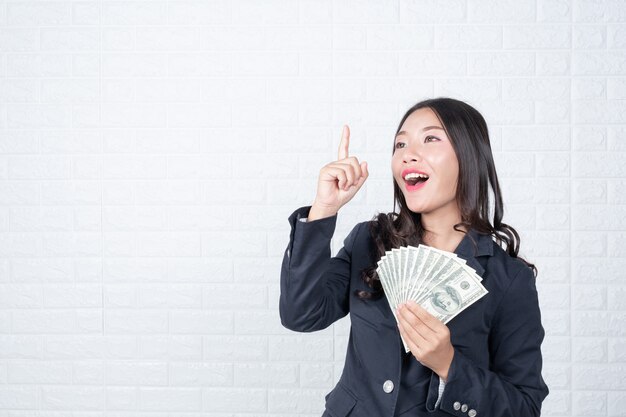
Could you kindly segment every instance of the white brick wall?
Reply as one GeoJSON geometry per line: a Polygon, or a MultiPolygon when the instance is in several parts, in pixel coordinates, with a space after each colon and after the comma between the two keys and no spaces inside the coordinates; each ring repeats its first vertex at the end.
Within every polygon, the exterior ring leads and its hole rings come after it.
{"type": "Polygon", "coordinates": [[[425,97],[452,96],[473,103],[487,119],[505,200],[505,221],[522,233],[522,255],[537,264],[542,315],[547,334],[544,346],[544,375],[551,389],[543,416],[626,416],[626,61],[626,0],[368,0],[64,1],[0,0],[0,417],[105,416],[314,417],[322,414],[325,394],[333,387],[342,369],[349,328],[347,319],[314,334],[296,334],[281,327],[278,315],[280,261],[288,239],[287,216],[297,207],[312,203],[319,168],[335,157],[342,123],[352,129],[351,152],[369,163],[372,177],[340,215],[333,246],[335,253],[352,225],[392,206],[389,161],[393,132],[406,108],[425,97]]]}

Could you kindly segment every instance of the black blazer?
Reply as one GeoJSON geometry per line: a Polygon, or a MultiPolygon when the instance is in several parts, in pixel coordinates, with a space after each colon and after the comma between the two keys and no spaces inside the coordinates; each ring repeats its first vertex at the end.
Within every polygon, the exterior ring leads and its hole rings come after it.
{"type": "Polygon", "coordinates": [[[284,254],[281,273],[280,316],[283,326],[294,331],[309,332],[323,329],[350,313],[351,327],[343,373],[334,389],[326,397],[326,410],[322,416],[344,417],[443,416],[474,417],[539,416],[542,402],[549,391],[541,375],[542,361],[540,346],[544,337],[534,277],[530,268],[517,259],[511,257],[487,235],[481,235],[472,230],[463,239],[455,251],[483,278],[482,283],[489,292],[448,323],[454,355],[440,404],[435,409],[440,377],[430,369],[421,365],[410,353],[405,354],[395,319],[386,298],[382,297],[377,300],[360,300],[353,292],[358,289],[371,290],[361,279],[361,270],[375,263],[370,250],[372,244],[367,222],[358,223],[344,240],[344,247],[331,259],[330,242],[335,229],[337,216],[302,223],[299,218],[308,216],[310,206],[298,208],[289,218],[291,226],[290,240],[284,254]],[[468,235],[477,240],[476,251],[468,235]]]}

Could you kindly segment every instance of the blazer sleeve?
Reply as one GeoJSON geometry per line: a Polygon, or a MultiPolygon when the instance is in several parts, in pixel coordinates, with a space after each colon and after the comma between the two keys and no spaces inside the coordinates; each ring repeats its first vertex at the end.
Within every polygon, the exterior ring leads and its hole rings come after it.
{"type": "Polygon", "coordinates": [[[282,325],[291,330],[302,332],[311,332],[326,328],[339,319],[347,315],[349,311],[349,296],[352,248],[360,225],[355,226],[344,240],[344,245],[335,257],[331,257],[330,243],[336,226],[337,215],[306,222],[299,221],[300,218],[307,217],[311,206],[298,208],[289,218],[291,229],[290,240],[283,257],[280,280],[279,311],[282,325]]]}
{"type": "Polygon", "coordinates": [[[550,392],[541,375],[542,359],[540,346],[544,337],[534,276],[530,268],[524,267],[517,274],[500,302],[495,314],[489,341],[490,357],[489,369],[482,368],[456,348],[439,408],[435,409],[436,383],[432,377],[426,406],[430,412],[436,415],[505,417],[503,416],[540,416],[542,402],[550,392]]]}

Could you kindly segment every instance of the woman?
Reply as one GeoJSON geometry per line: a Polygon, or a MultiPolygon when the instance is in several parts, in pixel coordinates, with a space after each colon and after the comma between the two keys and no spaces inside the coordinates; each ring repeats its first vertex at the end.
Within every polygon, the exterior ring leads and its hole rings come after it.
{"type": "Polygon", "coordinates": [[[478,111],[464,102],[447,97],[421,101],[409,109],[400,122],[394,141],[391,164],[394,182],[394,213],[380,213],[371,221],[358,223],[344,240],[344,246],[334,258],[330,256],[330,245],[339,209],[353,198],[369,176],[367,164],[348,155],[349,130],[344,126],[337,160],[326,165],[320,170],[316,197],[312,206],[300,207],[289,217],[291,232],[281,271],[280,315],[282,324],[291,330],[309,332],[324,329],[350,312],[351,326],[344,370],[336,386],[327,396],[325,416],[391,417],[396,416],[538,416],[548,389],[541,375],[542,359],[540,347],[544,337],[535,284],[536,268],[518,256],[520,235],[511,227],[502,222],[503,205],[485,121],[478,111]],[[398,308],[395,319],[376,273],[377,262],[390,248],[420,244],[455,253],[479,274],[488,293],[445,325],[417,304],[409,302],[398,308]],[[494,210],[492,224],[488,218],[491,205],[494,210]],[[406,354],[401,341],[406,342],[411,351],[406,354]],[[494,199],[490,206],[490,188],[494,199]]]}

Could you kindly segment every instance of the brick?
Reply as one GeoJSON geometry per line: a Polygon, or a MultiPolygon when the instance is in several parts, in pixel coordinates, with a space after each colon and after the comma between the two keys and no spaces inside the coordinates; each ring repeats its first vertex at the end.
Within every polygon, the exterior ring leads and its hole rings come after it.
{"type": "Polygon", "coordinates": [[[534,24],[527,26],[523,25],[507,26],[504,27],[503,46],[507,49],[569,49],[571,45],[570,30],[570,26],[565,24],[557,25],[542,25],[534,24]]]}
{"type": "Polygon", "coordinates": [[[572,61],[571,52],[563,52],[556,50],[557,51],[536,52],[536,69],[535,74],[543,76],[565,76],[571,74],[571,66],[570,62],[572,61]]]}
{"type": "Polygon", "coordinates": [[[321,337],[321,332],[319,337],[311,337],[311,335],[274,337],[269,340],[269,356],[271,360],[282,360],[287,357],[291,360],[314,361],[325,361],[332,360],[333,348],[332,337],[321,337]]]}
{"type": "Polygon", "coordinates": [[[201,287],[194,285],[188,285],[179,284],[175,285],[143,285],[138,288],[138,306],[142,308],[199,308],[202,306],[201,287]]]}
{"type": "MultiPolygon", "coordinates": [[[[360,26],[354,26],[354,30],[363,31],[366,35],[366,47],[370,50],[384,50],[395,49],[404,50],[411,49],[415,50],[432,48],[435,44],[436,38],[433,32],[433,27],[423,25],[403,24],[395,24],[391,25],[383,24],[378,25],[360,26]]],[[[360,42],[356,45],[350,45],[349,49],[359,49],[360,42]]],[[[333,39],[333,47],[335,47],[335,39],[333,39]]]]}
{"type": "Polygon", "coordinates": [[[54,285],[47,285],[43,287],[43,302],[44,306],[50,308],[68,308],[72,307],[79,308],[87,308],[91,307],[96,308],[102,307],[102,285],[98,284],[77,284],[71,285],[56,284],[54,285]]]}
{"type": "Polygon", "coordinates": [[[620,416],[620,414],[623,414],[623,404],[626,399],[626,393],[618,391],[614,391],[612,392],[608,392],[607,395],[608,399],[607,404],[607,408],[608,416],[614,417],[615,416],[620,416]]]}
{"type": "Polygon", "coordinates": [[[575,204],[606,204],[607,200],[607,182],[604,180],[585,180],[579,179],[573,182],[573,192],[572,199],[575,204]]]}
{"type": "Polygon", "coordinates": [[[605,338],[589,337],[574,337],[571,342],[572,346],[572,360],[576,363],[605,363],[607,360],[607,341],[605,338]]]}
{"type": "Polygon", "coordinates": [[[414,24],[419,23],[423,24],[442,23],[463,23],[467,21],[468,11],[468,7],[465,1],[457,0],[451,0],[439,1],[431,0],[427,1],[407,0],[400,1],[400,22],[414,24]]]}
{"type": "Polygon", "coordinates": [[[536,7],[535,3],[527,2],[518,2],[511,0],[501,1],[491,0],[487,1],[469,0],[467,5],[468,11],[468,21],[473,22],[490,22],[509,23],[534,22],[536,18],[536,7]]]}
{"type": "Polygon", "coordinates": [[[594,365],[574,364],[572,368],[573,384],[573,388],[577,390],[623,390],[626,385],[626,370],[623,365],[593,364],[594,365]]]}
{"type": "Polygon", "coordinates": [[[138,311],[127,309],[110,309],[105,312],[105,327],[104,331],[108,334],[133,334],[162,333],[167,331],[168,327],[173,331],[177,330],[178,323],[177,320],[178,315],[173,312],[172,323],[168,324],[168,312],[164,310],[138,310],[138,311]]]}
{"type": "Polygon", "coordinates": [[[7,52],[38,51],[41,45],[40,43],[39,28],[6,28],[4,27],[0,29],[0,49],[7,52]]]}
{"type": "Polygon", "coordinates": [[[153,27],[137,27],[135,34],[136,49],[150,51],[174,51],[197,50],[201,48],[203,41],[200,35],[200,30],[196,27],[165,27],[161,26],[153,27]]]}
{"type": "Polygon", "coordinates": [[[115,1],[108,2],[102,6],[102,22],[108,26],[154,25],[164,24],[167,20],[167,4],[163,1],[152,2],[148,3],[140,1],[115,1]]]}
{"type": "MultiPolygon", "coordinates": [[[[425,51],[413,52],[406,53],[400,52],[399,57],[398,69],[399,75],[405,77],[415,75],[415,68],[419,68],[420,75],[425,76],[459,76],[473,73],[472,69],[475,68],[472,58],[468,58],[468,54],[454,51],[439,53],[425,51]]],[[[366,74],[365,75],[380,75],[378,74],[366,74]]],[[[361,68],[358,73],[363,73],[361,68]]]]}
{"type": "Polygon", "coordinates": [[[619,93],[619,88],[615,88],[608,91],[607,84],[610,80],[588,77],[584,78],[574,78],[572,81],[572,99],[601,99],[605,97],[609,94],[609,98],[618,98],[613,96],[615,90],[619,93]]]}
{"type": "MultiPolygon", "coordinates": [[[[125,53],[121,52],[106,52],[101,54],[101,74],[105,77],[147,77],[164,76],[168,74],[169,61],[168,55],[164,53],[154,52],[125,53]]],[[[178,62],[177,59],[172,62],[178,62]]]]}
{"type": "Polygon", "coordinates": [[[29,104],[16,103],[9,108],[7,114],[7,126],[11,128],[66,128],[70,127],[71,121],[71,110],[69,106],[50,104],[29,104]]]}
{"type": "Polygon", "coordinates": [[[99,48],[99,30],[88,28],[52,28],[48,29],[44,28],[41,31],[41,49],[45,51],[97,51],[99,48]]]}
{"type": "Polygon", "coordinates": [[[206,411],[215,412],[222,412],[236,409],[242,412],[263,412],[267,411],[267,407],[268,395],[266,389],[244,388],[226,387],[224,388],[206,388],[202,390],[202,409],[206,411]]]}
{"type": "Polygon", "coordinates": [[[58,2],[31,2],[30,4],[16,3],[10,3],[6,5],[7,9],[7,21],[10,26],[58,26],[69,25],[71,22],[71,7],[70,3],[58,2]]]}
{"type": "Polygon", "coordinates": [[[330,23],[332,19],[332,0],[304,0],[299,2],[299,22],[303,24],[319,24],[330,23]]]}
{"type": "Polygon", "coordinates": [[[107,385],[129,385],[152,386],[162,386],[168,384],[168,365],[164,362],[158,362],[144,361],[140,362],[124,361],[108,361],[106,365],[106,379],[107,385]]]}
{"type": "Polygon", "coordinates": [[[251,310],[262,309],[266,309],[268,306],[267,286],[263,285],[247,284],[240,284],[236,285],[230,284],[209,284],[202,288],[203,307],[210,309],[228,309],[233,307],[233,300],[251,310]]]}
{"type": "Polygon", "coordinates": [[[626,146],[622,143],[621,137],[622,139],[626,133],[625,129],[618,126],[612,126],[608,128],[608,149],[614,151],[622,151],[626,150],[626,146]]]}
{"type": "Polygon", "coordinates": [[[109,410],[119,410],[136,409],[138,404],[138,391],[136,387],[111,387],[107,386],[105,389],[106,407],[109,410]]]}
{"type": "Polygon", "coordinates": [[[539,282],[537,286],[540,304],[546,309],[567,310],[570,308],[570,293],[568,285],[543,283],[539,282]]]}
{"type": "Polygon", "coordinates": [[[298,366],[294,364],[270,363],[238,363],[234,365],[234,385],[245,387],[266,387],[270,388],[285,387],[293,387],[297,385],[299,378],[298,366]]]}
{"type": "Polygon", "coordinates": [[[96,25],[100,24],[101,19],[100,8],[100,3],[93,1],[85,1],[72,4],[72,23],[75,25],[96,25]]]}
{"type": "MultiPolygon", "coordinates": [[[[5,80],[0,80],[0,94],[3,102],[8,103],[17,102],[15,103],[24,102],[24,103],[31,102],[38,102],[40,95],[40,87],[38,81],[29,79],[13,79],[9,81],[5,80]]],[[[21,132],[14,132],[19,134],[21,132]]]]}
{"type": "Polygon", "coordinates": [[[609,338],[608,343],[608,362],[623,362],[626,357],[626,350],[624,349],[626,346],[626,339],[622,338],[609,338]]]}
{"type": "Polygon", "coordinates": [[[575,310],[605,310],[607,306],[607,287],[600,285],[574,285],[572,288],[573,299],[572,306],[575,310]]]}
{"type": "Polygon", "coordinates": [[[217,311],[187,310],[174,310],[169,313],[169,328],[171,333],[180,334],[205,334],[210,328],[211,334],[233,334],[234,326],[233,314],[229,312],[217,311]]]}
{"type": "Polygon", "coordinates": [[[233,364],[223,363],[193,362],[172,362],[168,365],[169,383],[174,386],[189,386],[193,387],[202,386],[216,387],[223,386],[229,386],[233,384],[233,364]]]}
{"type": "MultiPolygon", "coordinates": [[[[574,312],[572,315],[573,336],[603,336],[605,337],[609,335],[608,328],[609,314],[605,311],[585,311],[581,312],[574,312]]],[[[597,306],[597,309],[601,309],[603,306],[597,306]]]]}
{"type": "Polygon", "coordinates": [[[468,68],[467,73],[470,75],[491,76],[507,74],[521,76],[533,74],[535,60],[534,56],[525,52],[512,52],[507,51],[503,52],[494,52],[490,53],[478,52],[468,53],[468,68]]]}
{"type": "Polygon", "coordinates": [[[232,361],[232,357],[236,357],[240,362],[249,361],[264,361],[268,359],[268,336],[227,335],[212,335],[208,336],[202,336],[203,340],[203,358],[210,360],[232,361]]]}
{"type": "Polygon", "coordinates": [[[545,0],[537,4],[537,22],[570,22],[572,10],[571,2],[567,0],[545,0]]]}
{"type": "Polygon", "coordinates": [[[200,361],[202,358],[202,336],[198,335],[146,335],[138,337],[138,349],[141,353],[141,357],[145,359],[179,361],[200,361]]]}
{"type": "Polygon", "coordinates": [[[538,124],[542,124],[569,123],[571,119],[571,104],[567,103],[560,103],[553,101],[545,100],[547,101],[537,101],[535,109],[535,118],[538,124]]]}
{"type": "Polygon", "coordinates": [[[190,26],[203,25],[212,25],[230,21],[232,15],[233,3],[226,0],[222,0],[209,3],[198,1],[182,1],[171,4],[167,3],[167,23],[174,25],[190,26]]]}
{"type": "Polygon", "coordinates": [[[269,410],[273,412],[294,413],[308,413],[323,412],[323,397],[324,393],[323,390],[315,390],[311,389],[301,390],[296,390],[292,389],[286,390],[277,389],[268,391],[268,396],[269,410]]]}
{"type": "Polygon", "coordinates": [[[583,230],[598,231],[603,230],[607,231],[616,230],[624,230],[626,223],[626,206],[614,206],[610,208],[597,205],[583,205],[573,208],[573,223],[575,230],[583,230]]]}
{"type": "Polygon", "coordinates": [[[549,395],[542,404],[542,413],[545,413],[547,415],[559,415],[564,416],[571,415],[571,405],[572,403],[571,396],[572,398],[571,391],[565,390],[552,390],[549,395]]]}
{"type": "MultiPolygon", "coordinates": [[[[437,90],[442,94],[451,97],[480,97],[484,100],[497,100],[501,99],[503,93],[501,92],[500,81],[495,78],[481,78],[475,79],[470,83],[463,77],[451,77],[449,78],[436,80],[437,90]]],[[[432,95],[427,87],[427,85],[422,79],[422,83],[426,84],[423,89],[419,89],[428,95],[432,95]]],[[[498,128],[492,125],[488,127],[490,135],[493,135],[498,128]]],[[[497,149],[494,142],[495,137],[491,136],[492,148],[497,149]]]]}
{"type": "Polygon", "coordinates": [[[97,101],[100,97],[98,80],[43,80],[41,83],[41,102],[58,102],[63,103],[92,102],[97,101]]]}
{"type": "Polygon", "coordinates": [[[571,389],[571,371],[570,367],[565,365],[561,363],[557,363],[551,364],[546,363],[542,368],[542,375],[545,380],[546,384],[550,387],[554,389],[571,389]]]}
{"type": "Polygon", "coordinates": [[[583,392],[577,393],[574,399],[573,406],[573,415],[582,416],[605,416],[607,409],[607,394],[599,392],[583,392]]]}
{"type": "Polygon", "coordinates": [[[578,50],[593,49],[602,49],[606,48],[607,42],[607,30],[606,26],[598,25],[582,25],[573,27],[573,47],[578,50]]]}
{"type": "MultiPolygon", "coordinates": [[[[569,100],[570,94],[570,79],[561,78],[553,78],[549,79],[533,78],[513,78],[502,80],[502,90],[503,94],[502,98],[506,100],[551,100],[555,101],[559,99],[569,100]]],[[[550,132],[557,130],[551,127],[550,132]]]]}
{"type": "Polygon", "coordinates": [[[626,66],[626,53],[622,51],[616,51],[614,50],[609,53],[604,51],[597,51],[589,52],[583,51],[579,52],[575,51],[572,56],[573,68],[572,66],[573,75],[622,75],[626,66]]]}
{"type": "Polygon", "coordinates": [[[138,395],[138,409],[146,411],[179,411],[197,412],[202,409],[202,389],[197,387],[191,388],[169,387],[165,388],[157,387],[140,387],[138,395]]]}
{"type": "MultiPolygon", "coordinates": [[[[594,283],[600,284],[605,283],[622,283],[623,273],[623,269],[626,264],[626,260],[617,258],[610,259],[594,258],[589,258],[579,257],[573,260],[573,282],[585,283],[592,279],[594,283]]],[[[605,257],[606,251],[606,239],[598,243],[604,244],[604,251],[602,256],[605,257]]],[[[583,239],[587,238],[586,234],[576,239],[583,239]]],[[[591,244],[598,244],[595,241],[591,244]]]]}
{"type": "Polygon", "coordinates": [[[0,387],[0,405],[3,409],[30,410],[38,407],[40,403],[40,388],[25,385],[12,387],[14,386],[6,386],[0,387]]]}

